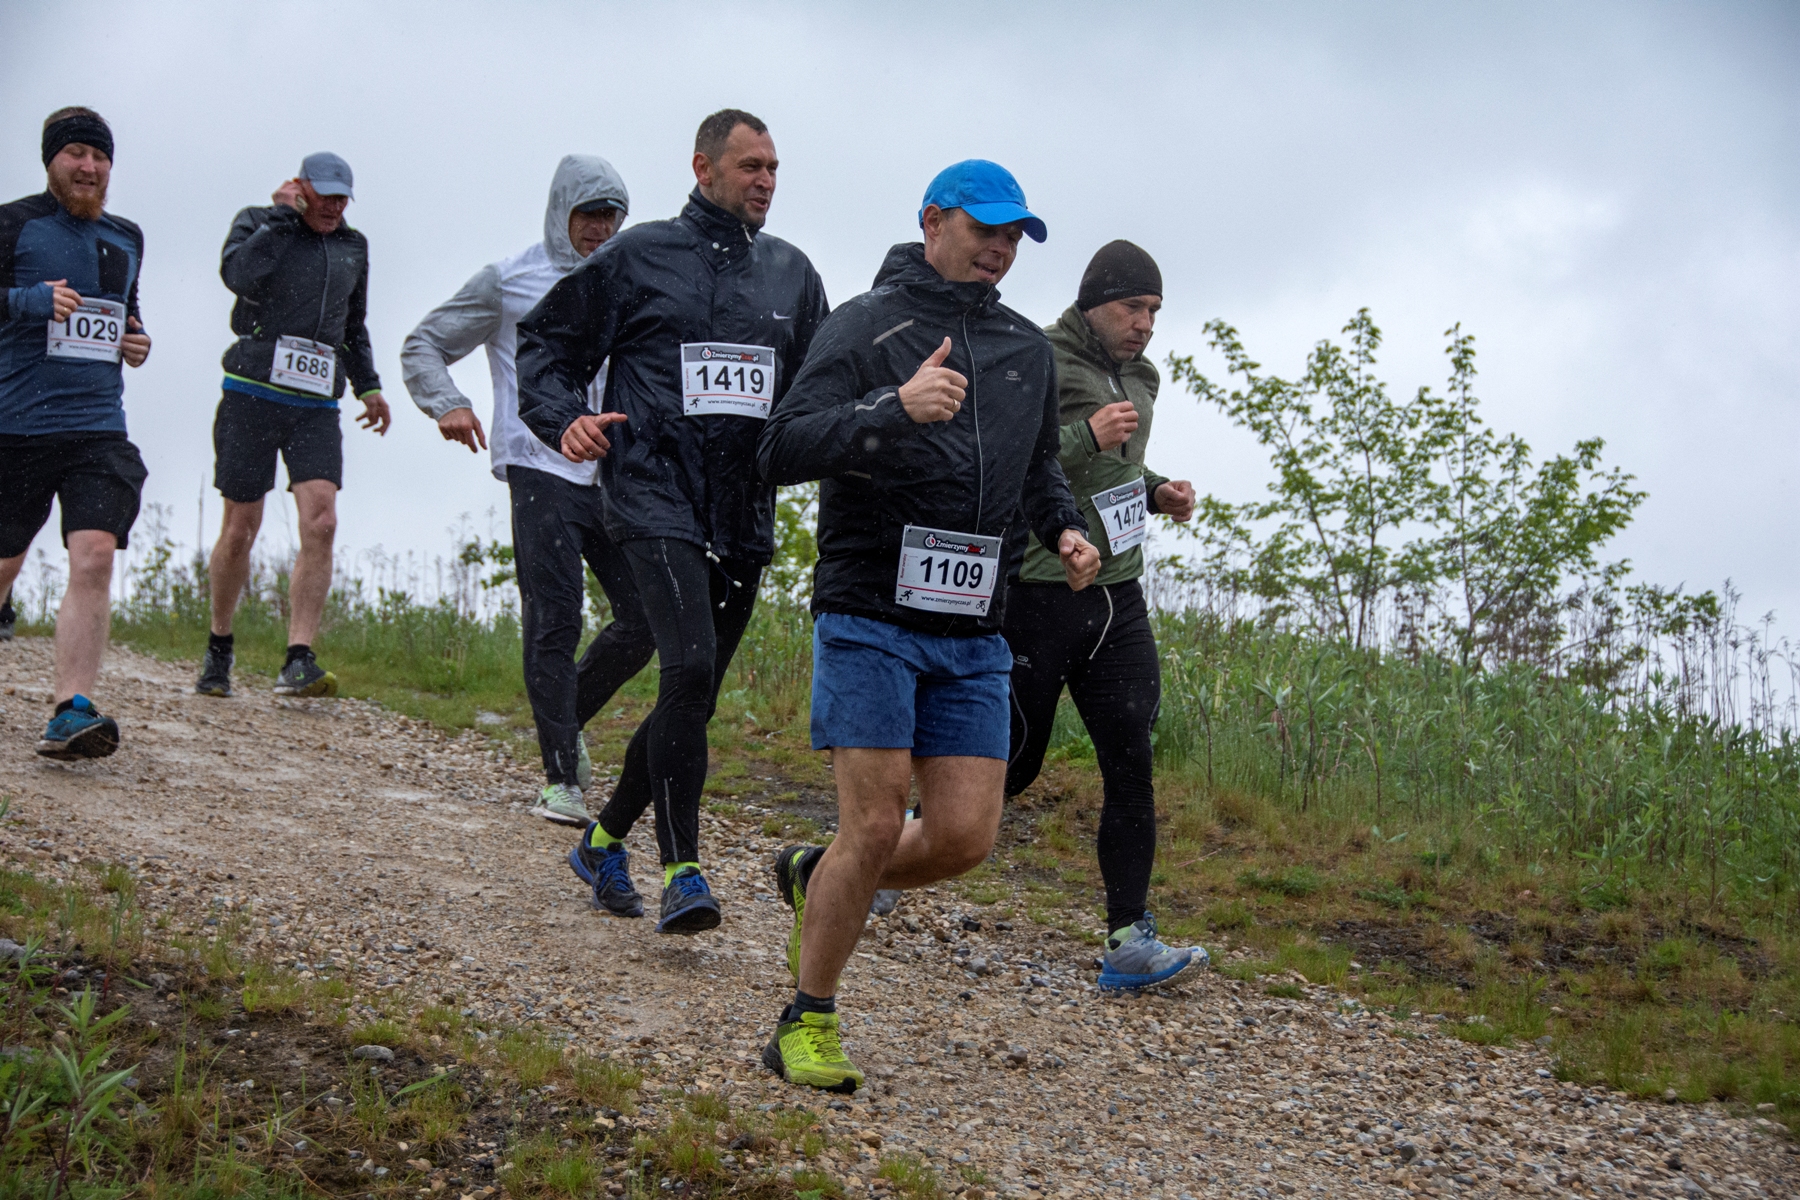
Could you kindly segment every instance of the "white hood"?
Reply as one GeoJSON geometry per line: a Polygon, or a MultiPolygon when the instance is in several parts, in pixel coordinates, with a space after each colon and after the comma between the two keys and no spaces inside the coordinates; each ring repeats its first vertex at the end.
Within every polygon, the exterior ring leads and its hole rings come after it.
{"type": "Polygon", "coordinates": [[[545,217],[543,245],[555,267],[565,274],[575,269],[583,260],[567,236],[570,213],[579,206],[598,200],[608,201],[626,214],[629,210],[629,197],[624,181],[608,161],[594,155],[568,155],[563,158],[557,167],[549,193],[545,217]]]}

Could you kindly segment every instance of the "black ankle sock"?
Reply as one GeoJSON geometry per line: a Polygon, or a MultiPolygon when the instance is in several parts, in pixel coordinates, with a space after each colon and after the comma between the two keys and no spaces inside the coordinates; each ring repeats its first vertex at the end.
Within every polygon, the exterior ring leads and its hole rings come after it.
{"type": "Polygon", "coordinates": [[[61,701],[56,704],[53,711],[53,717],[61,714],[73,708],[73,698],[61,701]]]}
{"type": "Polygon", "coordinates": [[[208,651],[219,651],[232,654],[234,646],[234,634],[221,635],[209,632],[208,651]]]}
{"type": "Polygon", "coordinates": [[[790,1019],[798,1019],[802,1013],[836,1014],[835,996],[823,998],[815,997],[797,989],[793,1001],[789,1007],[790,1019]]]}
{"type": "Polygon", "coordinates": [[[287,647],[285,666],[298,660],[310,652],[310,646],[306,644],[292,644],[287,647]]]}
{"type": "MultiPolygon", "coordinates": [[[[809,885],[811,876],[818,863],[822,858],[824,851],[824,847],[814,847],[806,852],[802,857],[797,867],[797,871],[801,892],[805,892],[809,885]]],[[[815,1010],[819,1011],[834,1011],[832,1010],[815,1010]]]]}

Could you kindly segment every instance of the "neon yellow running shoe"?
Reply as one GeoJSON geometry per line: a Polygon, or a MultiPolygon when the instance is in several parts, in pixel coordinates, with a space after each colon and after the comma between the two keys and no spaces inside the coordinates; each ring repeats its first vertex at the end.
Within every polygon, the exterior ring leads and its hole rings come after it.
{"type": "Polygon", "coordinates": [[[795,1021],[781,1021],[763,1052],[763,1064],[787,1081],[845,1094],[854,1093],[865,1081],[864,1073],[844,1054],[839,1035],[838,1014],[802,1013],[795,1021]]]}
{"type": "Polygon", "coordinates": [[[792,976],[798,982],[805,901],[805,891],[802,879],[809,873],[802,870],[810,855],[814,860],[824,852],[820,846],[789,845],[777,853],[773,866],[777,893],[794,914],[787,947],[787,962],[792,976]]]}

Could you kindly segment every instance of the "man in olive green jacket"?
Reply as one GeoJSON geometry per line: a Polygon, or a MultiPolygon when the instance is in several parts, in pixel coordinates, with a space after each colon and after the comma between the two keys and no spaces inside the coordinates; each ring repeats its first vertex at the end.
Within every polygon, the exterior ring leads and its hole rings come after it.
{"type": "Polygon", "coordinates": [[[1192,519],[1193,485],[1161,476],[1143,465],[1160,375],[1145,353],[1162,300],[1161,272],[1147,253],[1129,242],[1115,241],[1100,249],[1084,273],[1076,303],[1047,331],[1054,349],[1060,393],[1061,465],[1103,556],[1095,586],[1078,593],[1069,589],[1058,557],[1031,538],[1008,598],[1003,631],[1015,656],[1011,679],[1013,720],[1006,793],[1020,794],[1039,774],[1061,692],[1067,686],[1096,749],[1105,791],[1096,847],[1107,894],[1109,934],[1098,984],[1108,990],[1135,989],[1166,981],[1207,956],[1200,948],[1171,948],[1158,940],[1154,916],[1146,908],[1155,848],[1155,817],[1150,738],[1160,700],[1159,658],[1139,580],[1149,516],[1158,512],[1180,523],[1192,519]]]}

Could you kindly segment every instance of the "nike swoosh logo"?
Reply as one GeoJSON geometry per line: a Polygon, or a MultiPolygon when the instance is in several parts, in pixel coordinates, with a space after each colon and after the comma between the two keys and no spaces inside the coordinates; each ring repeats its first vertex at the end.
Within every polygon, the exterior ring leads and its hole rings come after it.
{"type": "Polygon", "coordinates": [[[781,314],[778,312],[772,312],[772,318],[779,320],[784,320],[791,319],[792,315],[790,314],[781,314]]]}

